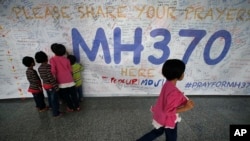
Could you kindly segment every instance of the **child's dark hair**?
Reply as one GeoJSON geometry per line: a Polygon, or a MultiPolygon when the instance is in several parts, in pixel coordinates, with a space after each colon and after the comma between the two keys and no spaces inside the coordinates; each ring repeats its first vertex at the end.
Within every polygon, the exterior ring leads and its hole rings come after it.
{"type": "Polygon", "coordinates": [[[53,53],[57,56],[62,56],[66,54],[66,47],[64,45],[55,43],[51,45],[51,49],[53,53]]]}
{"type": "Polygon", "coordinates": [[[55,49],[57,45],[57,43],[55,43],[51,45],[51,49],[53,53],[55,53],[55,49]]]}
{"type": "Polygon", "coordinates": [[[68,55],[67,57],[70,61],[71,65],[75,64],[76,62],[76,57],[73,55],[68,55]]]}
{"type": "Polygon", "coordinates": [[[37,63],[41,63],[48,62],[48,56],[46,55],[47,54],[42,51],[40,51],[35,54],[35,59],[37,63]]]}
{"type": "Polygon", "coordinates": [[[23,65],[27,67],[30,67],[35,64],[34,59],[33,58],[29,56],[25,56],[22,60],[23,65]]]}
{"type": "Polygon", "coordinates": [[[163,76],[168,80],[180,79],[185,70],[185,63],[182,61],[178,59],[170,59],[168,60],[163,64],[162,71],[163,76]]]}

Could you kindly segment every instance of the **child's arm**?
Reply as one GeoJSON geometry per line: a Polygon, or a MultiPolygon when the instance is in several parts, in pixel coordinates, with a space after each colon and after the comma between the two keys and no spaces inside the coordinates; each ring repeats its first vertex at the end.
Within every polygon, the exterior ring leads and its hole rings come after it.
{"type": "Polygon", "coordinates": [[[58,85],[56,81],[55,76],[53,76],[53,74],[51,72],[51,65],[47,65],[47,69],[45,70],[47,70],[46,74],[49,79],[49,80],[54,88],[55,88],[56,91],[60,90],[59,89],[58,85]]]}
{"type": "Polygon", "coordinates": [[[55,65],[56,65],[53,58],[52,58],[48,61],[50,62],[51,70],[52,75],[56,78],[56,70],[55,65]]]}
{"type": "Polygon", "coordinates": [[[187,112],[185,111],[191,110],[194,106],[194,104],[192,100],[188,100],[186,104],[180,107],[178,107],[176,113],[187,112]]]}

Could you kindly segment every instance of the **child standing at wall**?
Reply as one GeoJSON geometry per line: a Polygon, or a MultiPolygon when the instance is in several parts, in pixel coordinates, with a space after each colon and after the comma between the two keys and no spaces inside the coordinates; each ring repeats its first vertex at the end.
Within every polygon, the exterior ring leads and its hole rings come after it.
{"type": "Polygon", "coordinates": [[[46,90],[48,97],[49,108],[50,106],[52,109],[52,114],[54,117],[58,117],[62,115],[62,114],[59,110],[59,98],[58,94],[59,88],[57,83],[51,72],[51,67],[49,63],[48,65],[48,57],[44,52],[40,51],[35,54],[35,58],[37,63],[41,63],[41,64],[38,69],[38,71],[42,80],[43,80],[43,88],[46,90]]]}
{"type": "Polygon", "coordinates": [[[82,77],[81,73],[84,69],[82,65],[80,63],[76,62],[76,57],[73,55],[68,55],[68,60],[69,58],[72,68],[73,74],[73,78],[76,84],[75,86],[76,88],[77,96],[80,103],[83,99],[82,81],[82,77]]]}
{"type": "Polygon", "coordinates": [[[36,70],[33,69],[34,65],[35,67],[35,62],[33,58],[29,56],[25,56],[22,61],[23,65],[27,67],[26,73],[27,81],[28,79],[30,86],[29,84],[28,92],[32,93],[34,100],[36,104],[37,109],[41,112],[48,110],[48,108],[46,106],[44,99],[43,89],[42,88],[41,81],[38,75],[36,70]]]}
{"type": "Polygon", "coordinates": [[[165,62],[162,68],[162,73],[163,75],[167,80],[163,86],[161,90],[160,94],[154,106],[151,107],[151,111],[152,113],[153,119],[152,123],[154,127],[155,128],[143,136],[139,139],[136,141],[151,141],[162,135],[165,131],[166,140],[169,141],[176,141],[177,139],[177,123],[180,122],[181,118],[179,117],[179,113],[187,111],[193,108],[194,105],[192,101],[187,98],[176,86],[177,81],[181,81],[184,77],[185,65],[181,60],[175,59],[170,59],[165,62]]]}
{"type": "Polygon", "coordinates": [[[75,110],[79,111],[80,109],[79,105],[79,101],[78,101],[75,88],[75,83],[72,74],[72,69],[69,61],[66,56],[65,58],[66,53],[66,49],[64,45],[55,43],[51,45],[51,49],[55,56],[54,56],[50,59],[51,69],[52,74],[54,75],[56,79],[59,86],[60,90],[59,90],[62,95],[63,98],[67,104],[67,111],[70,112],[74,111],[75,110]]]}

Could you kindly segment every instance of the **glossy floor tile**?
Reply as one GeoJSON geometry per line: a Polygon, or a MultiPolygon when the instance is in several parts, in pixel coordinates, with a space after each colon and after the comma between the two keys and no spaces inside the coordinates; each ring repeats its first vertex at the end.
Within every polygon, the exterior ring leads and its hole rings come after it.
{"type": "MultiPolygon", "coordinates": [[[[85,99],[81,104],[82,110],[78,112],[66,113],[62,116],[58,118],[52,117],[51,111],[48,111],[40,113],[34,107],[34,103],[33,99],[27,99],[23,100],[19,99],[0,100],[0,141],[134,141],[141,136],[152,129],[151,120],[151,114],[149,110],[150,106],[155,103],[156,97],[93,97],[85,99]]],[[[195,103],[195,108],[192,110],[181,114],[182,120],[178,125],[178,141],[229,141],[229,128],[230,124],[250,124],[250,97],[244,96],[189,96],[195,103]]],[[[157,141],[165,141],[164,135],[157,139],[157,141]]],[[[62,112],[66,109],[63,103],[61,107],[62,112]]]]}

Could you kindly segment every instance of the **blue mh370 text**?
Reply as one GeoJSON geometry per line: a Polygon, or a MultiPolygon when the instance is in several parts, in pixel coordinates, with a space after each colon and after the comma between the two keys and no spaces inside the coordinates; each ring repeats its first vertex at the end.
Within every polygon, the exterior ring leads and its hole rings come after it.
{"type": "MultiPolygon", "coordinates": [[[[92,49],[88,46],[80,32],[76,28],[72,28],[72,36],[73,52],[76,57],[80,60],[80,51],[84,51],[86,55],[90,61],[95,61],[99,48],[102,47],[103,55],[104,60],[106,64],[110,64],[112,62],[109,44],[104,30],[103,28],[98,28],[96,32],[95,39],[94,37],[93,42],[92,49]]],[[[203,54],[204,62],[209,65],[216,65],[224,59],[228,52],[231,46],[232,39],[231,35],[228,31],[224,30],[220,30],[212,34],[205,45],[203,54]],[[224,46],[222,50],[218,56],[211,58],[211,49],[213,44],[216,40],[223,38],[224,40],[224,46]]],[[[113,30],[114,49],[113,56],[115,65],[121,63],[121,56],[122,52],[133,52],[133,64],[139,64],[141,60],[141,54],[144,49],[142,42],[142,29],[139,27],[135,29],[134,36],[134,44],[122,44],[121,41],[122,37],[121,32],[121,28],[117,27],[113,30]]],[[[170,54],[170,48],[169,44],[171,40],[171,34],[167,29],[163,28],[158,28],[150,31],[150,35],[153,39],[160,35],[163,39],[154,43],[153,46],[156,49],[162,52],[162,55],[160,56],[149,55],[147,59],[151,64],[159,65],[165,62],[169,58],[170,54]]],[[[184,37],[188,37],[192,38],[192,40],[184,53],[182,60],[187,63],[190,57],[200,41],[204,38],[206,34],[206,30],[190,29],[180,29],[179,36],[184,37]]]]}

